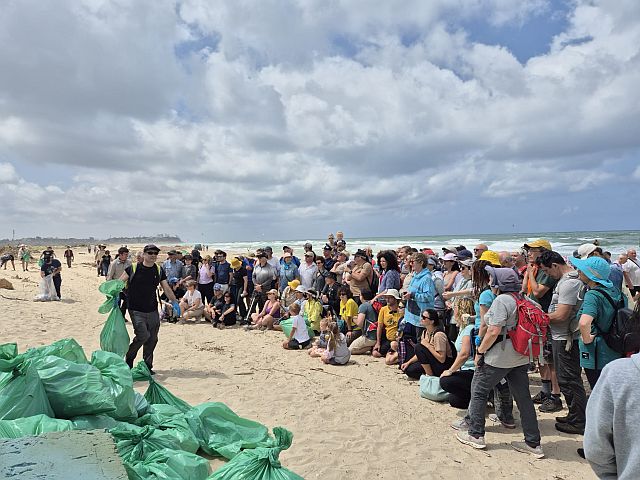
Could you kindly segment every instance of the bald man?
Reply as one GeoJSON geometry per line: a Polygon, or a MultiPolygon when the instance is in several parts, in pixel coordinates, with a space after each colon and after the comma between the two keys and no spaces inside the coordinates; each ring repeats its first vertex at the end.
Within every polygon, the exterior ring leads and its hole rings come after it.
{"type": "Polygon", "coordinates": [[[474,247],[473,251],[476,258],[477,260],[481,256],[483,252],[488,250],[488,246],[484,244],[479,244],[474,247]]]}
{"type": "Polygon", "coordinates": [[[506,251],[500,251],[499,254],[499,260],[502,267],[507,268],[513,268],[514,264],[514,260],[510,252],[506,251]]]}

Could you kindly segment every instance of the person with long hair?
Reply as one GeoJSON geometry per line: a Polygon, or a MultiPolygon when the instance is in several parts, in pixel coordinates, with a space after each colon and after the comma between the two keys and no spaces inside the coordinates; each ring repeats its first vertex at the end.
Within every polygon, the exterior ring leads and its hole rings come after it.
{"type": "Polygon", "coordinates": [[[413,379],[420,379],[420,375],[436,376],[438,377],[453,364],[455,358],[457,353],[454,346],[449,340],[444,330],[442,322],[437,313],[434,309],[427,309],[422,312],[421,321],[421,325],[424,329],[421,336],[420,341],[415,347],[415,352],[413,356],[401,366],[401,370],[408,376],[413,379]]]}
{"type": "Polygon", "coordinates": [[[400,270],[397,258],[394,252],[389,250],[379,252],[377,257],[380,274],[377,294],[375,300],[379,297],[384,298],[384,293],[390,289],[401,290],[400,270]]]}

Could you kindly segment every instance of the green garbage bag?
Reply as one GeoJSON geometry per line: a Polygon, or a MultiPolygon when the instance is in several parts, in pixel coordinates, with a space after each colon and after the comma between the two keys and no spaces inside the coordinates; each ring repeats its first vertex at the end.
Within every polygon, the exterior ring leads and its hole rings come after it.
{"type": "MultiPolygon", "coordinates": [[[[10,360],[16,357],[18,354],[17,344],[12,343],[0,345],[0,361],[5,360],[10,360]]],[[[11,370],[7,372],[0,372],[0,390],[13,378],[13,374],[11,370]]]]}
{"type": "Polygon", "coordinates": [[[9,420],[43,414],[51,417],[55,417],[54,413],[43,384],[35,368],[29,364],[23,355],[18,355],[11,359],[0,359],[0,372],[5,374],[0,387],[0,419],[9,420]]]}
{"type": "Polygon", "coordinates": [[[114,399],[115,411],[109,413],[109,415],[116,419],[126,421],[134,421],[138,416],[135,403],[135,394],[131,372],[128,366],[120,356],[114,353],[99,350],[92,353],[91,364],[99,370],[114,399]]]}
{"type": "Polygon", "coordinates": [[[122,427],[128,425],[127,423],[118,421],[108,415],[102,414],[97,415],[83,415],[74,417],[70,419],[73,424],[74,430],[109,430],[118,427],[122,427]]]}
{"type": "Polygon", "coordinates": [[[37,370],[37,374],[41,380],[56,418],[64,418],[68,419],[80,415],[86,415],[112,412],[116,409],[113,397],[99,370],[91,364],[79,364],[54,356],[50,355],[44,357],[33,359],[32,363],[37,370]]]}
{"type": "Polygon", "coordinates": [[[150,454],[143,460],[126,469],[130,479],[140,480],[144,479],[159,480],[206,480],[210,472],[210,467],[209,463],[206,459],[191,453],[166,449],[161,449],[150,454]]]}
{"type": "Polygon", "coordinates": [[[49,355],[55,356],[80,364],[87,364],[88,361],[83,349],[73,338],[66,338],[57,341],[49,345],[30,349],[25,352],[26,356],[33,357],[41,357],[49,355]]]}
{"type": "Polygon", "coordinates": [[[51,418],[41,414],[33,416],[11,420],[0,420],[0,438],[20,438],[26,436],[40,435],[44,433],[52,432],[69,431],[74,429],[72,422],[67,420],[51,418]]]}
{"type": "Polygon", "coordinates": [[[267,427],[257,422],[240,417],[222,402],[208,402],[195,407],[185,414],[185,419],[198,440],[203,451],[211,455],[224,457],[230,459],[234,457],[243,449],[269,445],[271,441],[267,427]]]}
{"type": "Polygon", "coordinates": [[[136,421],[136,425],[143,427],[148,425],[153,426],[159,430],[172,430],[180,444],[180,449],[189,452],[194,453],[198,451],[200,445],[198,440],[195,436],[185,418],[183,413],[177,408],[173,406],[164,404],[158,404],[156,405],[150,405],[148,413],[136,421]]]}
{"type": "Polygon", "coordinates": [[[107,296],[106,300],[98,309],[99,313],[110,313],[100,335],[100,345],[102,350],[115,353],[123,358],[128,350],[130,338],[125,325],[125,321],[118,305],[118,301],[119,295],[126,284],[120,280],[111,280],[103,283],[99,287],[99,291],[107,296]]]}
{"type": "MultiPolygon", "coordinates": [[[[288,319],[282,320],[279,324],[282,328],[282,330],[286,337],[287,337],[291,334],[292,324],[292,319],[290,318],[288,319]]],[[[310,338],[313,338],[315,334],[313,330],[308,322],[306,322],[307,327],[307,331],[310,338]]]]}
{"type": "Polygon", "coordinates": [[[145,362],[141,360],[131,371],[134,381],[149,381],[149,386],[144,395],[149,404],[164,404],[171,405],[178,408],[180,411],[185,412],[189,411],[192,407],[186,402],[175,396],[168,390],[154,380],[145,362]]]}
{"type": "Polygon", "coordinates": [[[146,414],[149,407],[149,403],[144,396],[136,391],[134,391],[135,405],[138,417],[141,417],[146,414]]]}
{"type": "Polygon", "coordinates": [[[131,466],[144,459],[152,452],[166,448],[178,451],[181,451],[181,437],[172,429],[162,430],[152,426],[137,427],[133,425],[119,426],[110,430],[111,435],[114,437],[118,452],[124,463],[131,466]]]}
{"type": "Polygon", "coordinates": [[[284,428],[274,427],[275,445],[271,447],[260,447],[253,449],[245,450],[214,472],[209,480],[237,480],[241,479],[262,480],[303,480],[303,478],[287,469],[282,466],[278,458],[281,451],[289,448],[291,445],[293,434],[284,428]]]}

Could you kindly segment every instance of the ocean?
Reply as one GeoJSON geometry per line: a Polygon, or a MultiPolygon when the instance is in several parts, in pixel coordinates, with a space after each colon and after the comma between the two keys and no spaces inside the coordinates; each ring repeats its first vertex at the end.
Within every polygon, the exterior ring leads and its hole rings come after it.
{"type": "MultiPolygon", "coordinates": [[[[512,251],[520,249],[525,243],[540,238],[545,238],[550,242],[554,250],[565,256],[570,255],[580,244],[592,242],[597,239],[604,250],[612,253],[613,259],[616,259],[618,254],[632,247],[640,247],[640,231],[593,231],[589,232],[563,232],[465,235],[445,236],[370,237],[358,238],[345,237],[347,244],[347,250],[353,253],[359,248],[370,246],[375,253],[381,250],[397,248],[404,245],[409,245],[419,249],[428,247],[440,253],[443,245],[465,245],[470,251],[477,243],[484,243],[493,251],[512,251]]],[[[203,241],[208,246],[210,252],[218,248],[228,252],[250,252],[262,247],[271,246],[276,256],[281,254],[283,246],[287,245],[294,249],[294,254],[303,250],[304,243],[309,242],[313,245],[315,253],[320,253],[327,239],[305,238],[307,239],[287,239],[229,242],[203,241]]],[[[185,243],[184,246],[193,246],[193,243],[185,243]]]]}

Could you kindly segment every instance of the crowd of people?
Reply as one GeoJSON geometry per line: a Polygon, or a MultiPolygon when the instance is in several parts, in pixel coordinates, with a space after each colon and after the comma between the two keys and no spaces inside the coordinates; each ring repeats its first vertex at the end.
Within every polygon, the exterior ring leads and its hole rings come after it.
{"type": "MultiPolygon", "coordinates": [[[[465,415],[451,424],[460,442],[476,449],[486,449],[485,430],[487,407],[496,409],[487,419],[506,429],[514,429],[513,402],[517,404],[524,440],[510,444],[516,450],[540,458],[544,456],[535,405],[540,413],[566,412],[554,418],[557,431],[579,436],[590,430],[592,437],[579,452],[604,472],[615,468],[615,457],[604,457],[600,451],[610,439],[606,432],[590,423],[589,415],[604,417],[614,399],[599,400],[599,407],[588,408],[584,377],[597,398],[601,381],[611,390],[610,382],[602,380],[606,366],[634,352],[622,352],[610,345],[608,336],[619,310],[635,302],[634,319],[640,323],[640,262],[633,248],[614,259],[595,242],[580,245],[570,258],[562,257],[545,238],[529,242],[516,252],[492,251],[482,243],[469,250],[463,245],[442,246],[442,251],[406,246],[373,254],[370,248],[349,252],[342,232],[329,236],[318,254],[308,242],[299,257],[291,246],[284,246],[279,258],[268,245],[249,255],[228,256],[223,250],[215,250],[212,257],[198,249],[187,252],[169,249],[166,260],[158,262],[159,248],[150,244],[134,255],[123,245],[112,261],[105,245],[99,245],[94,257],[99,276],[127,281],[128,288],[121,293],[120,303],[123,314],[128,313],[136,333],[125,360],[132,366],[139,349],[143,347],[143,358],[151,371],[161,321],[177,322],[206,321],[218,329],[240,325],[246,330],[275,330],[285,333],[284,350],[307,350],[309,355],[334,365],[347,365],[352,355],[370,355],[443,394],[453,408],[465,411],[465,415]],[[538,356],[522,353],[511,339],[519,324],[523,304],[548,318],[549,327],[538,356]],[[530,390],[529,374],[538,369],[543,386],[534,396],[530,390]]],[[[44,265],[50,265],[54,257],[51,251],[44,265]]]]}

